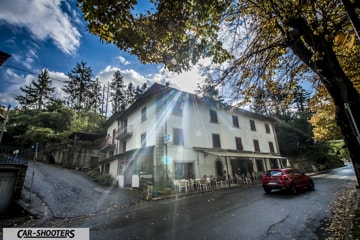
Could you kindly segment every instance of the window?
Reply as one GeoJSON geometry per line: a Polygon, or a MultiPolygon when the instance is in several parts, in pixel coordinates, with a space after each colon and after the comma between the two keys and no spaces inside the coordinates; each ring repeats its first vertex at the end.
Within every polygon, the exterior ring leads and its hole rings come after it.
{"type": "Polygon", "coordinates": [[[212,134],[213,146],[213,148],[221,148],[220,137],[220,135],[218,134],[212,134]]]}
{"type": "Polygon", "coordinates": [[[182,129],[174,128],[173,129],[173,144],[176,145],[184,145],[184,140],[183,131],[182,129]]]}
{"type": "Polygon", "coordinates": [[[178,179],[184,179],[195,178],[194,163],[187,163],[179,162],[175,162],[174,166],[175,174],[175,178],[178,179]]]}
{"type": "Polygon", "coordinates": [[[238,117],[233,115],[232,117],[233,127],[238,128],[239,128],[239,124],[238,117]]]}
{"type": "Polygon", "coordinates": [[[106,163],[108,164],[105,164],[103,173],[108,174],[110,170],[110,163],[106,163]]]}
{"type": "Polygon", "coordinates": [[[128,131],[127,127],[128,123],[128,119],[126,118],[122,123],[122,128],[124,133],[127,133],[127,129],[128,131]]]}
{"type": "Polygon", "coordinates": [[[272,142],[269,142],[269,148],[271,153],[272,153],[276,152],[274,150],[274,146],[272,142]]]}
{"type": "Polygon", "coordinates": [[[250,127],[252,131],[256,131],[255,121],[253,120],[249,120],[250,122],[250,127]]]}
{"type": "Polygon", "coordinates": [[[243,150],[243,148],[242,139],[239,137],[235,137],[236,147],[237,150],[243,150]]]}
{"type": "Polygon", "coordinates": [[[257,140],[253,140],[254,148],[255,152],[260,152],[260,150],[259,141],[257,140]]]}
{"type": "Polygon", "coordinates": [[[125,140],[122,144],[122,152],[126,152],[126,142],[125,140]]]}
{"type": "Polygon", "coordinates": [[[218,113],[214,110],[211,110],[210,108],[210,122],[214,123],[218,123],[217,114],[218,113]]]}
{"type": "Polygon", "coordinates": [[[113,133],[111,143],[114,144],[115,144],[116,130],[117,129],[113,129],[113,133]]]}
{"type": "Polygon", "coordinates": [[[270,125],[266,123],[265,124],[266,133],[269,134],[270,134],[270,125]]]}
{"type": "Polygon", "coordinates": [[[146,112],[147,109],[146,106],[143,108],[142,107],[141,114],[141,122],[143,122],[147,119],[146,112]]]}
{"type": "Polygon", "coordinates": [[[141,147],[146,147],[146,133],[142,133],[144,134],[141,134],[141,147]]]}

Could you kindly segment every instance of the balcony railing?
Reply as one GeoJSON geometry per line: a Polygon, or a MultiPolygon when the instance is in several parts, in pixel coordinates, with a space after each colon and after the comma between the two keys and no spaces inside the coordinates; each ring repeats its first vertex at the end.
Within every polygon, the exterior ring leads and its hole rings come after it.
{"type": "Polygon", "coordinates": [[[114,149],[116,145],[112,140],[112,136],[109,136],[107,137],[101,142],[100,147],[100,151],[102,152],[106,152],[110,151],[114,149]]]}
{"type": "Polygon", "coordinates": [[[119,140],[123,140],[128,138],[132,136],[133,134],[133,127],[132,125],[128,125],[128,126],[123,127],[119,129],[116,133],[115,138],[119,140]]]}

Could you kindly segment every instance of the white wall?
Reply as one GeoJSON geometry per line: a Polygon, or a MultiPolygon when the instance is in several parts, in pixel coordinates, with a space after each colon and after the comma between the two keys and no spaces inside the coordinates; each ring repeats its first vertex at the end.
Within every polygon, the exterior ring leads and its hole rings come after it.
{"type": "MultiPolygon", "coordinates": [[[[244,151],[254,152],[254,148],[253,139],[259,140],[260,152],[265,153],[270,153],[269,142],[273,143],[275,153],[279,153],[271,122],[237,112],[227,112],[223,110],[214,109],[217,113],[218,123],[214,123],[210,122],[209,108],[203,103],[198,101],[190,100],[184,106],[182,116],[176,116],[172,114],[172,109],[173,101],[169,100],[166,107],[167,119],[167,133],[173,135],[173,128],[179,128],[183,130],[184,136],[184,146],[176,146],[172,143],[169,143],[167,148],[170,161],[168,169],[172,174],[175,161],[188,162],[194,163],[195,173],[198,178],[204,175],[216,175],[216,163],[217,157],[212,155],[205,155],[194,150],[193,147],[208,148],[213,148],[212,134],[220,134],[221,149],[236,150],[236,146],[235,137],[241,137],[244,151]],[[232,115],[238,116],[239,128],[233,127],[232,115]],[[256,131],[250,130],[250,119],[255,120],[256,131]],[[266,133],[265,127],[265,123],[269,124],[270,128],[270,134],[266,133]]],[[[141,134],[146,132],[146,146],[156,146],[156,97],[154,96],[136,109],[127,117],[128,126],[133,126],[133,135],[126,139],[126,149],[127,151],[141,147],[141,134]],[[141,123],[142,108],[146,106],[147,120],[141,123]]],[[[113,129],[118,130],[121,126],[116,120],[108,127],[108,134],[113,135],[113,129]]],[[[110,168],[111,175],[117,176],[117,161],[112,161],[110,168]]],[[[121,153],[122,148],[122,142],[115,139],[117,145],[115,154],[121,153]]],[[[220,158],[224,170],[226,170],[225,158],[220,158]]],[[[231,171],[230,160],[228,159],[229,170],[231,171]]],[[[161,125],[165,122],[161,117],[161,125]]]]}

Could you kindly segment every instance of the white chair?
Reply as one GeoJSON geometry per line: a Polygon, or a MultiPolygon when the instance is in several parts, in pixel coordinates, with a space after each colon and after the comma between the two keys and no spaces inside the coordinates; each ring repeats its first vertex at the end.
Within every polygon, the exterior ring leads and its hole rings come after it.
{"type": "Polygon", "coordinates": [[[237,185],[238,184],[242,184],[243,182],[243,181],[242,177],[238,174],[236,172],[235,176],[237,185]]]}
{"type": "Polygon", "coordinates": [[[206,185],[208,189],[211,189],[211,181],[210,177],[207,177],[206,180],[206,185]]]}
{"type": "Polygon", "coordinates": [[[251,184],[252,183],[251,178],[248,177],[243,174],[242,176],[243,180],[243,182],[247,184],[251,184]]]}
{"type": "Polygon", "coordinates": [[[216,187],[222,187],[223,185],[222,186],[222,181],[221,177],[217,177],[215,181],[216,183],[216,187]]]}
{"type": "Polygon", "coordinates": [[[185,192],[188,192],[188,185],[186,180],[185,179],[181,179],[179,182],[179,192],[181,192],[184,188],[185,192]]]}
{"type": "Polygon", "coordinates": [[[194,187],[195,183],[194,179],[189,179],[191,180],[187,181],[188,186],[188,190],[190,191],[194,190],[194,187]]]}
{"type": "Polygon", "coordinates": [[[179,180],[178,179],[174,179],[173,181],[174,189],[176,192],[179,191],[179,180]]]}

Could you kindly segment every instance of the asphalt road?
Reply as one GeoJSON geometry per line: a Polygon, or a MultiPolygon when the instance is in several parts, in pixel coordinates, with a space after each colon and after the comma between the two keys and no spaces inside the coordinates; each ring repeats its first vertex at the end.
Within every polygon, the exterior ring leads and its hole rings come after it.
{"type": "Polygon", "coordinates": [[[204,239],[243,239],[247,240],[256,239],[308,239],[327,239],[322,228],[330,216],[330,206],[339,192],[346,188],[354,188],[356,179],[351,165],[313,176],[315,184],[315,191],[301,191],[295,196],[279,191],[266,195],[260,185],[251,185],[182,197],[150,202],[146,202],[129,195],[125,191],[100,188],[90,181],[75,177],[71,174],[77,174],[69,170],[53,169],[54,174],[50,174],[44,169],[50,166],[41,165],[35,174],[38,182],[34,182],[34,188],[42,198],[54,216],[48,221],[34,221],[29,224],[22,225],[18,227],[83,227],[90,228],[90,238],[95,240],[108,239],[204,239]],[[39,181],[43,185],[55,183],[53,187],[38,185],[39,181]]]}
{"type": "Polygon", "coordinates": [[[70,169],[66,169],[56,165],[47,164],[39,162],[29,162],[29,166],[25,177],[23,196],[24,201],[31,202],[30,207],[37,212],[44,218],[55,218],[59,219],[84,216],[105,210],[112,206],[119,205],[126,205],[137,202],[138,198],[132,194],[127,193],[130,191],[117,188],[107,187],[103,187],[94,182],[91,178],[87,176],[85,172],[81,172],[70,169]],[[32,194],[30,198],[30,191],[32,194]]]}
{"type": "Polygon", "coordinates": [[[304,191],[294,196],[283,192],[274,192],[270,194],[265,194],[259,185],[213,192],[180,199],[174,199],[160,202],[131,211],[123,211],[107,215],[94,221],[84,222],[78,226],[85,227],[91,227],[91,239],[204,239],[208,240],[227,239],[287,239],[324,239],[328,237],[321,232],[322,222],[330,217],[330,211],[329,206],[338,192],[346,187],[354,187],[354,174],[351,166],[330,171],[325,174],[314,176],[315,191],[304,191]]]}

